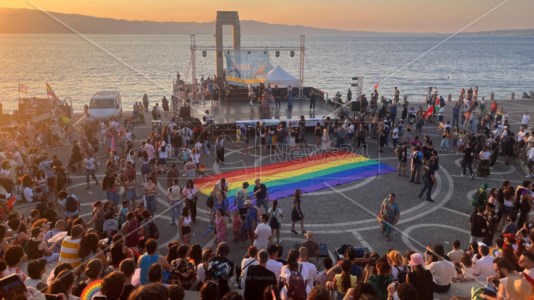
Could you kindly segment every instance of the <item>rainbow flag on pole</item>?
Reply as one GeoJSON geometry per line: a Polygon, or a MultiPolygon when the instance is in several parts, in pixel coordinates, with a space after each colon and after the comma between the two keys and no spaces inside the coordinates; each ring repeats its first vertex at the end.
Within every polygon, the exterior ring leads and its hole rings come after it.
{"type": "Polygon", "coordinates": [[[60,100],[56,95],[49,84],[46,81],[46,85],[47,95],[48,97],[53,99],[55,105],[61,105],[61,101],[60,100]]]}
{"type": "Polygon", "coordinates": [[[230,205],[233,205],[236,194],[242,187],[243,182],[247,181],[252,187],[256,178],[260,178],[262,183],[266,185],[268,189],[269,201],[290,196],[298,187],[305,193],[326,189],[333,186],[349,183],[374,176],[394,172],[395,168],[353,153],[344,151],[328,153],[323,153],[305,157],[298,160],[277,163],[265,166],[248,168],[219,174],[211,177],[196,179],[195,183],[199,188],[202,194],[209,195],[215,184],[223,177],[229,184],[229,191],[227,195],[230,205]]]}

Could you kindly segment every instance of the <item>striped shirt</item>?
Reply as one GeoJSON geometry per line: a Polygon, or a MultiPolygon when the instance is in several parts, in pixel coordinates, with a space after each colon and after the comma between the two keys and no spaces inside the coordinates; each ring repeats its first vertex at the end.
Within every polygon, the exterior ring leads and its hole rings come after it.
{"type": "Polygon", "coordinates": [[[74,267],[78,267],[81,263],[81,258],[78,257],[78,252],[80,247],[80,243],[81,239],[75,239],[73,240],[71,236],[66,236],[62,243],[60,253],[59,262],[65,262],[69,263],[74,267]]]}

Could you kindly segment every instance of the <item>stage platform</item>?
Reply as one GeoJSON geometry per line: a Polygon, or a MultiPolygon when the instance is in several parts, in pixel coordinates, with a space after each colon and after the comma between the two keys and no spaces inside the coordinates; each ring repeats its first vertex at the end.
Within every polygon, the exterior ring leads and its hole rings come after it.
{"type": "Polygon", "coordinates": [[[297,120],[304,115],[306,119],[313,118],[321,118],[330,114],[336,109],[322,101],[316,101],[315,109],[310,109],[310,100],[294,100],[292,112],[288,114],[287,102],[282,101],[280,109],[274,109],[275,105],[271,105],[272,109],[269,113],[261,113],[259,104],[255,102],[252,107],[249,102],[239,101],[205,101],[197,101],[190,104],[191,117],[197,118],[201,120],[204,115],[206,110],[210,110],[210,115],[212,115],[216,124],[229,124],[241,120],[277,119],[281,121],[292,120],[297,120]]]}

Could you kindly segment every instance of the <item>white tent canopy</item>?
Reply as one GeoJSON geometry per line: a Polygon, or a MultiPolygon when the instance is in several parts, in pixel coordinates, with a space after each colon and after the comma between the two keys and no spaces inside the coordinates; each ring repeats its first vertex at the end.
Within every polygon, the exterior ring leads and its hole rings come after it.
{"type": "Polygon", "coordinates": [[[290,85],[293,87],[299,87],[299,79],[290,74],[282,68],[280,66],[276,66],[268,72],[266,83],[270,83],[271,85],[272,86],[277,85],[280,87],[286,87],[290,85]]]}

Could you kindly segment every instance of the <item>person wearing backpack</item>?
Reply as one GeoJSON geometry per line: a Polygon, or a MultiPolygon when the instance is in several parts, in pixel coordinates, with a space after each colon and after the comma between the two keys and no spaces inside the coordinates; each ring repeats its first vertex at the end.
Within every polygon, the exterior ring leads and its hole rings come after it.
{"type": "Polygon", "coordinates": [[[281,299],[304,300],[307,298],[307,294],[311,291],[307,289],[307,283],[309,275],[308,269],[304,266],[298,262],[299,256],[299,251],[296,249],[291,249],[288,254],[288,264],[282,267],[280,278],[283,285],[281,292],[281,299]]]}
{"type": "Polygon", "coordinates": [[[268,211],[269,219],[269,226],[271,227],[272,231],[271,237],[275,235],[276,235],[277,244],[281,243],[280,242],[280,233],[281,221],[283,217],[283,213],[281,208],[278,205],[278,201],[274,200],[271,209],[270,207],[268,211]]]}
{"type": "Polygon", "coordinates": [[[411,183],[420,184],[420,180],[422,171],[423,161],[423,155],[421,151],[421,147],[416,145],[413,149],[411,164],[411,174],[410,181],[411,183]]]}
{"type": "Polygon", "coordinates": [[[79,214],[80,207],[80,203],[78,197],[74,195],[70,194],[70,195],[65,191],[61,191],[58,196],[59,200],[59,204],[62,208],[64,213],[64,217],[67,218],[76,218],[79,214]]]}

